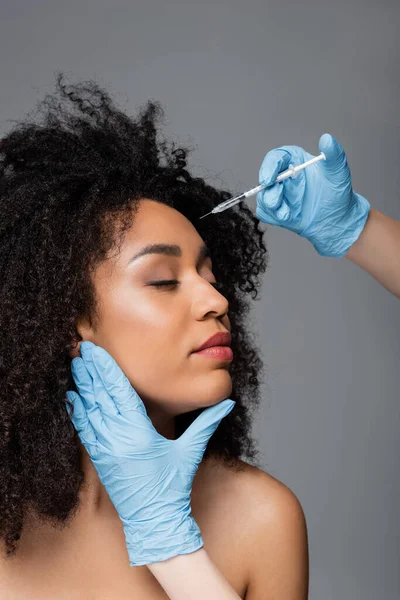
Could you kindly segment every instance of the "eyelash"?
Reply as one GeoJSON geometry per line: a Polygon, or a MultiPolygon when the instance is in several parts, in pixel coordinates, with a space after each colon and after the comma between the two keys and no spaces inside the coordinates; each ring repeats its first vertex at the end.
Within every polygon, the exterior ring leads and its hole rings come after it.
{"type": "MultiPolygon", "coordinates": [[[[176,280],[166,280],[162,281],[154,282],[148,284],[155,287],[162,287],[172,285],[176,285],[180,282],[176,280]]],[[[209,282],[212,286],[218,289],[222,286],[219,282],[209,282]]]]}

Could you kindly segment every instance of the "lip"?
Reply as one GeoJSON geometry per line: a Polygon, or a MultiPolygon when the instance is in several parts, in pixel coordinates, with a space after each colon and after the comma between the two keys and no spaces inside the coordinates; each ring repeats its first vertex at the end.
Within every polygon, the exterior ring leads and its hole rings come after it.
{"type": "Polygon", "coordinates": [[[215,359],[217,360],[231,362],[233,359],[233,354],[232,349],[228,346],[212,346],[199,351],[192,353],[197,355],[215,359]]]}
{"type": "Polygon", "coordinates": [[[199,347],[192,352],[199,352],[208,348],[219,346],[217,347],[226,346],[230,346],[231,340],[231,334],[228,332],[217,332],[208,339],[199,347]]]}

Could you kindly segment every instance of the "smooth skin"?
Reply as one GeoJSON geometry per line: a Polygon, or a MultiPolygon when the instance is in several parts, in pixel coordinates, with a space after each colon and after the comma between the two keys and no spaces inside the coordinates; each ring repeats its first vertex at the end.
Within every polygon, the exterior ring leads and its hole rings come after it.
{"type": "Polygon", "coordinates": [[[371,207],[370,213],[364,229],[359,237],[350,248],[345,256],[349,260],[363,269],[387,290],[400,300],[400,222],[371,207]]]}
{"type": "MultiPolygon", "coordinates": [[[[175,439],[174,418],[176,414],[219,403],[230,395],[232,385],[228,364],[189,354],[216,331],[229,331],[228,302],[214,287],[215,280],[210,257],[199,258],[203,242],[194,226],[178,211],[148,199],[143,199],[131,231],[126,238],[117,260],[101,265],[95,275],[95,284],[101,307],[101,318],[96,328],[83,321],[78,324],[78,330],[84,341],[90,341],[107,351],[115,360],[141,398],[156,430],[168,439],[175,439]],[[132,261],[133,257],[151,243],[180,244],[181,256],[146,254],[132,261]],[[177,280],[180,284],[154,288],[152,282],[177,280]],[[157,377],[153,376],[157,364],[157,377]]],[[[248,587],[252,589],[245,597],[252,599],[272,586],[280,600],[285,589],[288,598],[302,600],[306,597],[308,582],[308,556],[306,524],[301,506],[294,494],[284,485],[271,485],[271,478],[260,470],[252,468],[253,480],[246,492],[257,504],[257,509],[250,508],[251,518],[247,522],[248,531],[253,533],[251,548],[247,553],[248,587]],[[265,510],[259,510],[265,502],[265,510]]],[[[211,576],[213,585],[208,587],[208,597],[215,591],[218,597],[240,597],[219,571],[204,547],[186,556],[186,562],[178,563],[184,556],[147,565],[171,597],[175,597],[174,583],[181,567],[201,568],[198,574],[204,583],[211,576]],[[165,576],[165,565],[171,569],[172,579],[165,576]]],[[[85,448],[84,464],[90,479],[91,499],[96,498],[97,504],[106,504],[108,495],[90,461],[85,448]]],[[[196,598],[200,589],[198,577],[193,573],[191,590],[186,585],[186,598],[196,598]]],[[[80,343],[72,356],[79,357],[80,343]]]]}
{"type": "MultiPolygon", "coordinates": [[[[208,597],[222,585],[238,597],[252,600],[259,598],[302,600],[307,597],[308,575],[308,554],[306,521],[299,501],[290,489],[267,473],[238,460],[241,471],[229,470],[220,460],[201,461],[194,480],[191,497],[192,513],[201,530],[205,545],[199,551],[147,566],[130,567],[121,521],[85,447],[81,445],[85,484],[80,491],[80,509],[67,528],[60,531],[33,518],[25,523],[16,560],[11,563],[0,562],[0,594],[18,600],[81,599],[96,600],[114,597],[123,600],[139,597],[149,599],[174,597],[175,567],[191,568],[190,581],[200,590],[198,577],[206,584],[205,575],[219,573],[217,582],[213,579],[207,587],[208,597]],[[162,571],[167,564],[173,581],[162,571]]],[[[203,241],[194,226],[178,211],[149,199],[142,199],[138,213],[117,257],[100,265],[94,276],[94,283],[99,300],[99,321],[95,329],[83,320],[77,324],[82,339],[100,346],[114,358],[136,391],[140,389],[144,405],[155,429],[168,440],[175,440],[174,415],[200,407],[215,406],[230,395],[232,384],[227,364],[189,354],[216,331],[230,331],[227,300],[214,286],[211,258],[198,258],[203,241]],[[150,254],[129,262],[150,243],[180,244],[181,256],[150,254]],[[153,288],[153,281],[176,279],[180,284],[153,288]]],[[[80,357],[80,343],[70,357],[80,357]]]]}
{"type": "MultiPolygon", "coordinates": [[[[190,353],[217,331],[230,331],[227,300],[215,287],[216,279],[213,273],[211,257],[204,256],[201,252],[204,242],[191,222],[175,209],[149,199],[142,199],[131,230],[127,234],[118,257],[102,262],[95,274],[94,281],[100,304],[101,317],[95,328],[83,320],[76,325],[81,338],[104,348],[116,361],[146,406],[147,413],[158,431],[166,437],[174,438],[174,419],[176,415],[214,404],[228,397],[233,387],[227,364],[202,359],[190,353]],[[158,251],[135,258],[147,246],[160,243],[177,247],[166,254],[158,251]],[[153,284],[177,280],[179,284],[157,285],[153,284]]],[[[80,343],[72,356],[79,356],[80,343]]]]}

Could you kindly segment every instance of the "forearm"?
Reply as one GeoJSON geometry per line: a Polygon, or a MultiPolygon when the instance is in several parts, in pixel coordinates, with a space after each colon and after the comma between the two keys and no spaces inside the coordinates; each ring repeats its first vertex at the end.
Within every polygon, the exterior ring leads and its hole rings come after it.
{"type": "Polygon", "coordinates": [[[179,555],[164,561],[146,565],[159,582],[171,600],[240,600],[240,597],[218,569],[203,547],[192,553],[179,555]]]}
{"type": "Polygon", "coordinates": [[[365,270],[390,292],[400,299],[400,222],[376,210],[371,207],[369,216],[364,228],[359,237],[350,248],[345,257],[365,270]]]}

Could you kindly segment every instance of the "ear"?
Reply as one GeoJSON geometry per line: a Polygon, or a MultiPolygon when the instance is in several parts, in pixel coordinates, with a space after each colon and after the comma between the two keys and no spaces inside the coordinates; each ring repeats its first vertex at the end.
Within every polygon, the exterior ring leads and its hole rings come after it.
{"type": "Polygon", "coordinates": [[[69,355],[72,361],[73,358],[81,357],[80,350],[81,343],[84,341],[90,341],[96,344],[96,338],[95,333],[93,329],[85,319],[82,319],[77,322],[76,328],[79,338],[80,339],[76,338],[74,344],[75,344],[69,351],[69,355]]]}

